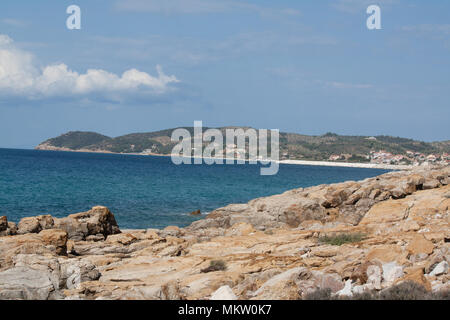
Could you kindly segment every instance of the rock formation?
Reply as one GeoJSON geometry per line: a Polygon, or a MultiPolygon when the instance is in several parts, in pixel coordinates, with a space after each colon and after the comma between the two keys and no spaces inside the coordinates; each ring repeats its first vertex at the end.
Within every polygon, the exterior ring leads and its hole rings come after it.
{"type": "Polygon", "coordinates": [[[389,173],[370,179],[292,190],[279,195],[252,200],[246,204],[234,204],[218,209],[186,228],[168,227],[162,230],[119,230],[113,214],[106,207],[95,207],[88,212],[73,214],[61,219],[45,216],[24,218],[17,225],[0,216],[0,299],[300,299],[319,289],[328,289],[333,296],[347,297],[373,290],[381,292],[397,284],[407,281],[418,283],[431,292],[449,290],[450,234],[450,167],[441,168],[389,173]]]}

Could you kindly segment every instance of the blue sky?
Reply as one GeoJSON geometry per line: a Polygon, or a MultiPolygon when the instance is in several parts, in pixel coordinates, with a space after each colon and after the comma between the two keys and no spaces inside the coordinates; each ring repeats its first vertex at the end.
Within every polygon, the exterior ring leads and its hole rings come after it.
{"type": "Polygon", "coordinates": [[[0,2],[0,147],[30,148],[44,140],[71,130],[95,131],[112,136],[182,126],[192,126],[194,120],[202,120],[205,126],[242,125],[315,135],[331,132],[353,135],[372,135],[385,134],[429,141],[450,139],[450,1],[396,0],[369,1],[363,0],[305,1],[146,0],[5,1],[0,2]],[[368,30],[366,26],[366,7],[376,3],[381,7],[382,30],[368,30]],[[71,3],[81,7],[81,30],[67,30],[66,25],[66,9],[71,3]]]}

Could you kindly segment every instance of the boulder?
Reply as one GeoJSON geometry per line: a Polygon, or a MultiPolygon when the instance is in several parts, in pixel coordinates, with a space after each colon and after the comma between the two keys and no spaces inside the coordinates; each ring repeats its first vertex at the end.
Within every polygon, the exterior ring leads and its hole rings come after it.
{"type": "Polygon", "coordinates": [[[226,236],[243,236],[248,235],[255,232],[255,230],[251,224],[244,222],[240,222],[242,223],[237,223],[233,225],[233,226],[226,230],[225,235],[226,236]]]}
{"type": "Polygon", "coordinates": [[[361,219],[360,225],[373,224],[383,223],[396,222],[400,221],[404,219],[406,214],[409,207],[407,203],[399,201],[395,202],[391,201],[383,201],[385,202],[380,202],[371,207],[362,220],[361,219]]]}
{"type": "Polygon", "coordinates": [[[12,222],[8,222],[8,227],[6,231],[7,233],[7,235],[16,235],[17,233],[17,227],[16,223],[12,222]]]}
{"type": "Polygon", "coordinates": [[[447,274],[449,267],[448,263],[445,261],[443,261],[441,262],[435,266],[430,274],[430,276],[439,276],[445,274],[447,274]]]}
{"type": "Polygon", "coordinates": [[[41,216],[31,217],[27,217],[20,220],[17,227],[17,233],[19,234],[34,233],[38,233],[42,230],[49,229],[53,227],[54,223],[54,219],[49,215],[39,215],[41,216]]]}
{"type": "Polygon", "coordinates": [[[0,299],[9,299],[16,300],[20,299],[33,300],[46,300],[58,297],[53,284],[49,277],[48,273],[41,271],[32,269],[28,267],[16,267],[0,272],[0,299]]]}
{"type": "Polygon", "coordinates": [[[296,267],[283,272],[271,278],[264,283],[261,287],[251,294],[255,299],[260,300],[280,299],[287,300],[298,299],[299,295],[297,285],[294,281],[299,279],[302,272],[308,272],[307,268],[300,267],[296,267]]]}
{"type": "Polygon", "coordinates": [[[328,208],[333,208],[337,207],[347,200],[347,199],[351,194],[351,190],[350,190],[346,188],[342,188],[342,189],[338,188],[337,190],[328,190],[328,194],[327,192],[324,197],[325,199],[321,204],[323,207],[328,208]]]}
{"type": "Polygon", "coordinates": [[[159,236],[164,237],[171,236],[176,237],[180,235],[181,235],[182,231],[178,226],[168,226],[159,232],[159,236]]]}
{"type": "Polygon", "coordinates": [[[34,233],[38,233],[41,229],[39,222],[37,218],[38,217],[27,217],[22,219],[21,219],[19,223],[18,224],[18,234],[34,233]]]}
{"type": "Polygon", "coordinates": [[[101,206],[95,206],[90,211],[69,215],[68,217],[76,220],[80,223],[86,223],[88,232],[88,236],[89,235],[103,234],[106,238],[108,235],[120,233],[120,230],[118,226],[114,216],[108,208],[101,206]]]}
{"type": "Polygon", "coordinates": [[[370,261],[377,260],[383,262],[387,262],[396,261],[399,263],[403,263],[408,255],[408,253],[402,249],[402,247],[398,245],[382,245],[369,250],[365,260],[370,261]]]}
{"type": "Polygon", "coordinates": [[[366,283],[375,289],[381,289],[381,284],[382,278],[381,269],[379,266],[375,265],[370,265],[367,269],[367,279],[366,283]]]}
{"type": "Polygon", "coordinates": [[[352,290],[352,280],[347,280],[343,289],[337,292],[336,293],[337,296],[344,296],[351,297],[353,295],[352,290]]]}
{"type": "Polygon", "coordinates": [[[0,269],[7,269],[13,266],[13,260],[17,255],[22,254],[55,255],[55,247],[44,244],[41,237],[38,234],[32,233],[29,234],[19,235],[8,237],[0,237],[0,269]]]}
{"type": "Polygon", "coordinates": [[[394,283],[397,279],[402,278],[404,274],[402,266],[396,265],[398,264],[394,261],[395,262],[386,263],[382,265],[383,273],[383,279],[386,285],[390,285],[394,283]]]}
{"type": "Polygon", "coordinates": [[[398,283],[405,281],[412,281],[417,283],[423,286],[429,291],[432,289],[431,285],[427,278],[424,276],[423,269],[423,268],[418,267],[420,268],[415,268],[406,271],[406,275],[399,279],[397,282],[398,283]]]}
{"type": "Polygon", "coordinates": [[[341,278],[338,274],[332,273],[334,274],[325,273],[318,271],[312,271],[312,273],[314,277],[314,282],[315,286],[319,289],[327,289],[331,290],[332,293],[336,293],[344,288],[344,284],[341,278]]]}
{"type": "Polygon", "coordinates": [[[63,282],[65,280],[64,284],[66,288],[71,289],[77,289],[82,282],[99,280],[101,274],[95,266],[91,262],[84,260],[69,260],[61,264],[61,270],[63,282]]]}
{"type": "Polygon", "coordinates": [[[85,223],[81,223],[75,219],[67,217],[63,218],[57,219],[55,221],[55,228],[62,230],[64,230],[68,235],[68,239],[76,241],[86,240],[86,237],[89,236],[88,231],[87,224],[85,223]]]}
{"type": "Polygon", "coordinates": [[[418,235],[414,237],[414,238],[409,244],[407,248],[408,252],[413,255],[418,254],[432,254],[434,249],[434,243],[426,239],[422,235],[418,235]]]}
{"type": "Polygon", "coordinates": [[[16,223],[7,221],[7,217],[6,216],[2,216],[1,218],[0,216],[0,236],[16,235],[17,231],[16,223]]]}
{"type": "Polygon", "coordinates": [[[324,207],[320,205],[318,201],[307,199],[302,199],[300,202],[289,207],[284,211],[282,216],[281,221],[285,223],[291,227],[298,227],[301,222],[308,220],[321,220],[326,216],[326,212],[324,207]]]}
{"type": "Polygon", "coordinates": [[[237,300],[237,298],[233,291],[232,290],[228,285],[224,285],[226,286],[223,286],[218,289],[211,295],[210,300],[237,300]]]}
{"type": "Polygon", "coordinates": [[[46,229],[48,230],[43,230],[38,234],[41,236],[43,243],[47,245],[51,245],[55,246],[55,250],[56,254],[61,255],[67,255],[67,246],[68,237],[67,232],[59,229],[46,229]]]}
{"type": "Polygon", "coordinates": [[[129,233],[121,233],[119,234],[111,235],[106,239],[106,243],[117,244],[126,245],[126,246],[131,244],[137,241],[138,239],[133,235],[129,233]]]}
{"type": "Polygon", "coordinates": [[[0,232],[4,231],[8,228],[8,224],[7,217],[5,216],[0,216],[0,232]]]}
{"type": "Polygon", "coordinates": [[[68,233],[68,238],[72,240],[85,240],[87,236],[101,234],[106,238],[108,235],[121,233],[114,216],[107,207],[97,206],[88,211],[70,215],[68,217],[55,220],[55,227],[65,231],[68,233]]]}

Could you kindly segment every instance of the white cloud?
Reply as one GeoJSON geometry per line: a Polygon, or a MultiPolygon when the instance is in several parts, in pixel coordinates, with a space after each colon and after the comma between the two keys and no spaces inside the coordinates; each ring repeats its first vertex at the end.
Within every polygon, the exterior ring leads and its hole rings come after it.
{"type": "Polygon", "coordinates": [[[24,27],[28,24],[24,21],[15,19],[7,18],[1,20],[1,22],[4,24],[15,27],[24,27]]]}
{"type": "Polygon", "coordinates": [[[121,76],[101,69],[90,69],[85,73],[79,73],[70,69],[64,63],[45,66],[41,68],[37,67],[32,54],[15,47],[12,40],[6,35],[0,35],[0,95],[13,95],[29,99],[37,99],[49,97],[79,96],[84,97],[91,94],[97,94],[106,96],[110,95],[120,100],[120,96],[132,93],[143,93],[156,95],[165,93],[173,89],[169,86],[180,81],[175,77],[164,74],[161,67],[157,66],[157,77],[135,69],[126,70],[121,76]]]}
{"type": "Polygon", "coordinates": [[[8,36],[6,35],[0,34],[0,46],[8,45],[8,44],[12,43],[12,39],[8,36]]]}
{"type": "Polygon", "coordinates": [[[337,89],[368,89],[373,88],[373,85],[369,84],[354,83],[334,82],[326,82],[326,85],[337,89]]]}

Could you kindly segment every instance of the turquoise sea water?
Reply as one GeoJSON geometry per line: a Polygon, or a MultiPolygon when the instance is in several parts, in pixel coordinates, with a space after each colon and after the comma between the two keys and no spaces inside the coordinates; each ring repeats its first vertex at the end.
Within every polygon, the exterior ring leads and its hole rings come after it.
{"type": "Polygon", "coordinates": [[[64,152],[6,149],[0,149],[0,215],[6,215],[10,221],[19,221],[22,217],[46,214],[61,217],[74,213],[88,210],[95,205],[103,205],[109,207],[115,215],[121,228],[162,228],[169,225],[185,226],[202,217],[194,217],[188,214],[198,209],[205,213],[231,203],[244,203],[254,198],[276,194],[295,188],[351,180],[358,180],[382,174],[386,170],[290,165],[281,165],[278,174],[274,176],[260,176],[259,165],[174,165],[169,157],[163,157],[64,152]]]}

